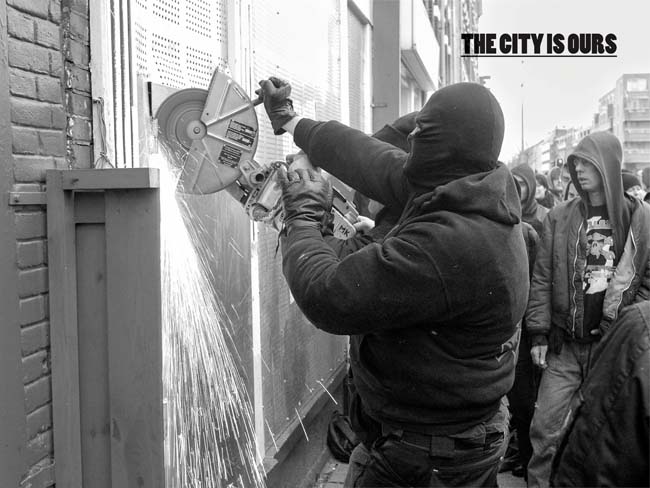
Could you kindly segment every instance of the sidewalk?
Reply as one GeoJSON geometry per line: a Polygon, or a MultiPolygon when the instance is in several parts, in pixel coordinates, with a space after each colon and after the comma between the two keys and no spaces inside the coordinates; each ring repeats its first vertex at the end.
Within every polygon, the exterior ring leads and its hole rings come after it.
{"type": "MultiPolygon", "coordinates": [[[[342,488],[347,473],[348,465],[344,463],[339,462],[331,457],[322,470],[313,488],[342,488]]],[[[514,477],[510,472],[506,472],[498,474],[498,486],[501,488],[526,488],[526,484],[523,478],[514,477]]]]}

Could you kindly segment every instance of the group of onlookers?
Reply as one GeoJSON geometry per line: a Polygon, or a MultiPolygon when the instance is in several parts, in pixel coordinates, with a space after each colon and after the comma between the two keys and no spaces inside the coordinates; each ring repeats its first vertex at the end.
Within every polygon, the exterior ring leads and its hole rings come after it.
{"type": "MultiPolygon", "coordinates": [[[[538,204],[548,209],[553,208],[556,204],[573,198],[579,196],[575,186],[571,180],[567,164],[552,167],[549,171],[542,173],[535,173],[536,184],[535,191],[535,199],[538,204]]],[[[642,180],[634,171],[623,169],[621,173],[624,191],[642,200],[646,201],[650,200],[650,194],[642,180]]],[[[515,167],[530,166],[527,164],[522,164],[515,167]]]]}
{"type": "Polygon", "coordinates": [[[620,142],[612,133],[596,132],[583,139],[562,167],[554,167],[545,175],[537,174],[526,164],[513,167],[512,174],[519,186],[523,220],[534,228],[538,235],[525,234],[533,267],[528,305],[524,318],[514,385],[509,395],[512,418],[511,425],[516,431],[515,457],[505,466],[526,478],[529,486],[603,486],[645,486],[648,481],[648,326],[650,307],[650,206],[642,202],[646,196],[643,184],[635,173],[622,170],[622,152],[620,142]]]}

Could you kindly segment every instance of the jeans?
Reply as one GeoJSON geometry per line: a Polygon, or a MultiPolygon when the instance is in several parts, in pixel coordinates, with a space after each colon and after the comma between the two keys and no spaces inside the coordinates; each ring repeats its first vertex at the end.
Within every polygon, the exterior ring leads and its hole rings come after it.
{"type": "Polygon", "coordinates": [[[449,446],[449,450],[428,448],[408,442],[406,436],[397,431],[382,435],[375,440],[369,448],[362,443],[357,446],[351,456],[344,488],[373,487],[431,487],[472,486],[497,487],[497,472],[507,446],[508,431],[508,418],[507,409],[503,404],[498,413],[488,421],[458,434],[435,438],[431,445],[449,446]]]}
{"type": "Polygon", "coordinates": [[[528,488],[548,487],[550,477],[553,458],[566,427],[565,421],[572,398],[576,395],[590,368],[593,343],[583,344],[565,340],[559,353],[548,352],[546,357],[548,366],[543,372],[530,431],[530,438],[533,450],[533,454],[528,465],[528,488]]]}

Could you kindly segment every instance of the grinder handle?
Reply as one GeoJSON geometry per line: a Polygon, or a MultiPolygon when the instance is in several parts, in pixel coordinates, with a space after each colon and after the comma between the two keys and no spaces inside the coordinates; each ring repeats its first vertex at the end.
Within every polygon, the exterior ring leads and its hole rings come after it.
{"type": "Polygon", "coordinates": [[[312,164],[304,151],[300,150],[298,153],[291,155],[287,155],[287,162],[289,165],[289,170],[294,171],[298,169],[309,169],[314,170],[316,169],[312,164]]]}

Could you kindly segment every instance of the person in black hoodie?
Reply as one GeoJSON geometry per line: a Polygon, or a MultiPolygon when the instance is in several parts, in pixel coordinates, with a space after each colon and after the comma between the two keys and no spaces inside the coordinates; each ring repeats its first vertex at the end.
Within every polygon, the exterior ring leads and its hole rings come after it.
{"type": "Polygon", "coordinates": [[[545,221],[533,273],[526,323],[532,344],[531,353],[533,362],[544,369],[538,393],[538,399],[530,431],[533,453],[528,467],[529,487],[548,486],[552,460],[564,431],[564,421],[572,400],[593,365],[594,358],[592,352],[601,337],[614,327],[621,310],[635,302],[648,300],[650,296],[650,206],[624,193],[621,174],[622,149],[619,140],[610,132],[595,132],[582,139],[568,159],[568,168],[579,197],[564,202],[551,210],[545,221]]]}
{"type": "Polygon", "coordinates": [[[581,387],[579,395],[575,395],[564,423],[568,425],[567,432],[554,459],[551,480],[552,486],[567,487],[606,486],[629,487],[650,487],[650,374],[650,301],[641,301],[622,310],[616,327],[600,341],[593,353],[594,366],[581,387]]]}
{"type": "Polygon", "coordinates": [[[539,205],[535,197],[536,193],[537,181],[533,170],[528,164],[524,163],[513,168],[512,173],[520,188],[520,197],[522,209],[522,220],[532,226],[538,234],[542,232],[542,223],[548,211],[544,206],[539,205]]]}
{"type": "Polygon", "coordinates": [[[528,291],[527,255],[519,223],[521,211],[513,178],[507,168],[497,162],[503,137],[503,117],[499,104],[487,88],[464,82],[435,91],[417,116],[409,154],[334,121],[318,122],[296,116],[289,98],[290,85],[276,78],[260,82],[265,108],[276,133],[288,130],[313,163],[383,204],[406,207],[396,226],[382,240],[340,259],[323,240],[322,229],[330,208],[331,187],[317,171],[290,172],[281,179],[286,229],[281,241],[284,274],[298,306],[315,326],[330,333],[352,335],[350,354],[355,386],[362,400],[368,433],[353,454],[345,486],[495,486],[499,461],[506,447],[507,415],[503,397],[512,386],[519,334],[528,291]]]}
{"type": "Polygon", "coordinates": [[[552,209],[555,203],[553,194],[550,191],[547,177],[543,174],[537,173],[535,176],[537,183],[536,196],[535,194],[537,203],[547,209],[552,209]]]}
{"type": "MultiPolygon", "coordinates": [[[[532,447],[529,435],[530,426],[533,416],[539,381],[539,369],[534,366],[530,353],[530,339],[525,326],[525,321],[522,321],[522,331],[513,387],[508,394],[510,409],[512,414],[511,425],[516,431],[516,456],[507,456],[501,468],[502,472],[511,468],[514,475],[522,476],[527,480],[527,466],[532,454],[532,447]]],[[[512,174],[517,183],[522,207],[522,218],[524,225],[529,225],[531,229],[523,234],[527,247],[529,263],[529,271],[531,276],[535,259],[539,236],[542,230],[542,224],[548,210],[537,203],[535,199],[535,190],[537,181],[533,169],[525,163],[512,168],[512,174]]]]}

